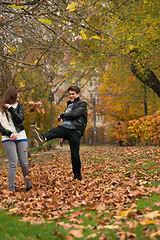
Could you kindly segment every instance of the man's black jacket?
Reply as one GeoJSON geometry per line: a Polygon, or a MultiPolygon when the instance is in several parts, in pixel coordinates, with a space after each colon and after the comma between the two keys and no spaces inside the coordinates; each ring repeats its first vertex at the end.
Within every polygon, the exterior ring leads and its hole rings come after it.
{"type": "MultiPolygon", "coordinates": [[[[85,101],[81,101],[79,98],[75,98],[73,103],[72,110],[69,112],[64,113],[59,116],[64,120],[70,120],[71,122],[71,129],[75,129],[81,131],[81,135],[83,135],[83,133],[87,124],[87,103],[85,101]]],[[[67,106],[73,102],[69,101],[67,102],[67,106]]]]}

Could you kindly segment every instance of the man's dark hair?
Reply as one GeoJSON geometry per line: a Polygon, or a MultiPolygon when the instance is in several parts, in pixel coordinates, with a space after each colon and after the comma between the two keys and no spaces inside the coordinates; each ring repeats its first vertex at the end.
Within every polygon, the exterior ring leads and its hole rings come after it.
{"type": "Polygon", "coordinates": [[[67,91],[68,91],[68,94],[70,90],[73,91],[74,91],[78,94],[80,92],[80,88],[79,87],[74,85],[75,86],[70,86],[67,91]]]}

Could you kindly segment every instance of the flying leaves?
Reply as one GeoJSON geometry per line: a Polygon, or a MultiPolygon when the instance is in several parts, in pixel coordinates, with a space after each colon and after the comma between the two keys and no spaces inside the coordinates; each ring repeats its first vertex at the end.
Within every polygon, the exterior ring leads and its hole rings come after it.
{"type": "Polygon", "coordinates": [[[37,111],[39,113],[43,113],[44,115],[44,109],[43,105],[41,101],[37,99],[36,101],[29,101],[24,103],[25,107],[24,106],[25,111],[25,115],[26,113],[27,115],[32,112],[37,111]]]}

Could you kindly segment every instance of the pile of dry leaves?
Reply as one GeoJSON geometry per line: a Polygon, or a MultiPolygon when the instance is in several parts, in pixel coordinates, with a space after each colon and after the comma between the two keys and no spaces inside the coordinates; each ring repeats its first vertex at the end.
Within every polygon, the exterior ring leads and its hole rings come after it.
{"type": "MultiPolygon", "coordinates": [[[[111,218],[99,218],[99,228],[115,229],[120,227],[115,223],[120,219],[130,216],[134,217],[139,215],[143,215],[143,219],[139,218],[143,225],[148,224],[148,221],[156,221],[159,225],[160,212],[149,209],[141,212],[136,209],[136,201],[142,197],[146,198],[156,193],[160,193],[160,189],[158,185],[155,188],[154,183],[160,180],[160,173],[158,169],[160,161],[159,155],[160,151],[157,147],[112,147],[102,146],[104,147],[88,148],[81,151],[82,171],[83,181],[77,181],[73,180],[70,156],[69,150],[56,150],[47,154],[35,155],[30,161],[32,183],[33,187],[31,191],[26,192],[24,183],[20,167],[18,167],[16,175],[16,193],[12,193],[7,190],[8,181],[7,177],[8,165],[2,163],[0,171],[0,196],[1,200],[0,207],[8,209],[10,214],[15,214],[23,216],[23,220],[33,223],[42,223],[46,219],[58,219],[74,208],[83,206],[85,209],[98,211],[99,215],[103,212],[108,213],[111,218]],[[116,220],[114,224],[110,226],[110,220],[113,215],[116,220]],[[130,204],[130,209],[127,205],[130,204]]],[[[82,224],[75,220],[82,212],[82,208],[72,217],[74,223],[82,224]]],[[[126,222],[129,226],[137,225],[138,221],[126,222]]],[[[67,228],[63,222],[58,223],[67,228]]],[[[121,239],[123,234],[120,231],[121,239]]],[[[159,207],[159,203],[155,203],[159,207]]]]}

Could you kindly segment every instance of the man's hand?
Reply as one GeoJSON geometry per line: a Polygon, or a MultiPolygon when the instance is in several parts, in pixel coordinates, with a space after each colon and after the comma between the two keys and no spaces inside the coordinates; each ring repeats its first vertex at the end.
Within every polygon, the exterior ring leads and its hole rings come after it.
{"type": "Polygon", "coordinates": [[[64,139],[62,137],[59,141],[59,144],[62,148],[63,146],[64,139]]]}
{"type": "Polygon", "coordinates": [[[61,120],[60,114],[57,119],[59,123],[61,120]]]}

